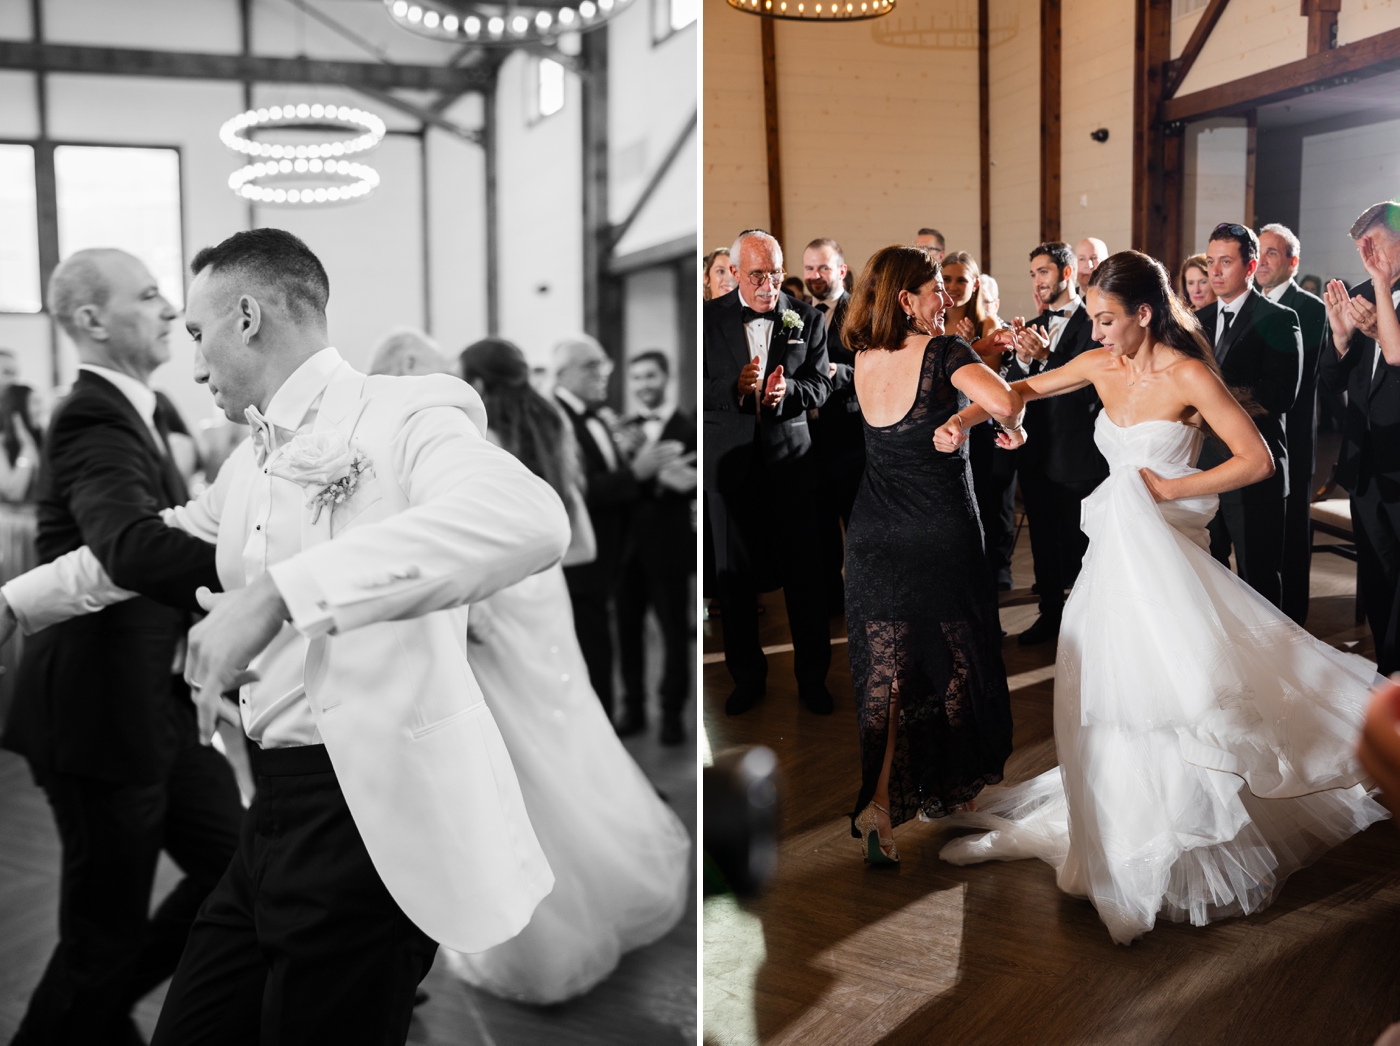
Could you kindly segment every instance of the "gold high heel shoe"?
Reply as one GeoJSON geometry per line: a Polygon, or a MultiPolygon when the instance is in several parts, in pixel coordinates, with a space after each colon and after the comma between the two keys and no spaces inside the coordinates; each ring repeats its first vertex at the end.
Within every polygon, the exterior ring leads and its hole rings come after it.
{"type": "Polygon", "coordinates": [[[855,818],[854,825],[860,831],[862,841],[861,846],[865,861],[873,865],[892,865],[900,863],[899,853],[891,835],[888,844],[880,838],[876,811],[889,815],[889,811],[871,801],[855,818]]]}

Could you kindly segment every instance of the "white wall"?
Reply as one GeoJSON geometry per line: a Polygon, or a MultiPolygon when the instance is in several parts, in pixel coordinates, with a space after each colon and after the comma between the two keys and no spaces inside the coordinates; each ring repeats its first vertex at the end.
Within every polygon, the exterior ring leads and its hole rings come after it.
{"type": "Polygon", "coordinates": [[[1222,222],[1245,223],[1248,129],[1244,118],[1219,118],[1187,125],[1183,152],[1183,256],[1205,252],[1211,231],[1222,222]]]}
{"type": "Polygon", "coordinates": [[[1303,140],[1299,236],[1305,247],[1300,270],[1327,278],[1339,278],[1352,285],[1367,278],[1348,230],[1358,215],[1371,205],[1400,195],[1400,120],[1311,136],[1303,140]]]}

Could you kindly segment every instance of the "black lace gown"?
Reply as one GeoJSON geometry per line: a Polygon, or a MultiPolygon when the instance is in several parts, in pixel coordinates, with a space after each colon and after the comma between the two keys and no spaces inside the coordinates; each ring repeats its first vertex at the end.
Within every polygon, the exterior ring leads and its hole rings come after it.
{"type": "Polygon", "coordinates": [[[914,405],[902,420],[889,426],[865,426],[867,462],[848,528],[846,555],[846,615],[862,755],[862,786],[852,817],[871,801],[887,749],[890,697],[899,697],[899,724],[889,787],[891,820],[895,826],[919,814],[937,818],[1002,779],[1004,763],[1012,749],[1012,723],[994,581],[983,552],[983,540],[965,446],[956,454],[938,453],[932,442],[935,430],[968,402],[948,380],[955,369],[982,363],[968,344],[955,336],[932,337],[926,346],[914,405]]]}

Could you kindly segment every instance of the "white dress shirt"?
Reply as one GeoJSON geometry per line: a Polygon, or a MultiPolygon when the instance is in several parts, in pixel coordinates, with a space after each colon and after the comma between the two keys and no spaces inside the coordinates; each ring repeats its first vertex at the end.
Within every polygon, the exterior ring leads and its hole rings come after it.
{"type": "Polygon", "coordinates": [[[1272,289],[1264,292],[1265,297],[1275,304],[1279,304],[1282,297],[1287,291],[1291,284],[1291,280],[1287,280],[1272,289]]]}
{"type": "Polygon", "coordinates": [[[676,410],[675,406],[663,402],[656,410],[646,409],[639,411],[637,415],[648,444],[654,444],[660,440],[665,427],[676,410]]]}
{"type": "MultiPolygon", "coordinates": [[[[1049,351],[1052,355],[1057,349],[1061,334],[1077,309],[1084,308],[1084,298],[1075,296],[1070,303],[1060,308],[1064,311],[1064,315],[1055,315],[1050,317],[1047,328],[1050,336],[1049,351]]],[[[1029,375],[1030,369],[1030,364],[1021,360],[1019,354],[1012,354],[1015,361],[1023,375],[1029,375]]]]}
{"type": "Polygon", "coordinates": [[[1228,312],[1231,316],[1231,325],[1237,320],[1239,311],[1250,292],[1250,287],[1247,285],[1244,291],[1228,302],[1223,299],[1218,299],[1219,305],[1217,312],[1216,328],[1212,343],[1212,347],[1218,347],[1225,332],[1225,316],[1228,312]]]}
{"type": "MultiPolygon", "coordinates": [[[[759,360],[760,389],[762,387],[763,377],[767,372],[768,353],[773,329],[773,312],[768,312],[764,318],[752,319],[744,324],[745,333],[748,346],[748,356],[750,360],[756,356],[759,360]]],[[[739,294],[742,307],[754,308],[744,299],[744,292],[740,288],[739,294]]]]}
{"type": "Polygon", "coordinates": [[[556,386],[553,393],[577,414],[585,416],[585,426],[605,460],[610,470],[616,470],[618,466],[617,454],[612,435],[601,418],[589,413],[590,409],[580,398],[562,386],[556,386]]]}

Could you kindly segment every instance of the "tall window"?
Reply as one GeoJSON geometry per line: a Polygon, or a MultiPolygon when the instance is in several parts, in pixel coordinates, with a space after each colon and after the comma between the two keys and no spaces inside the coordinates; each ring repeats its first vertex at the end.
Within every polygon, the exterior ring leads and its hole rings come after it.
{"type": "Polygon", "coordinates": [[[54,150],[59,256],[64,257],[83,248],[110,246],[123,248],[143,261],[155,277],[162,294],[177,308],[183,308],[183,257],[181,231],[179,154],[172,149],[60,145],[54,150]]]}
{"type": "Polygon", "coordinates": [[[32,145],[0,144],[0,312],[38,313],[42,307],[40,280],[34,151],[32,145]]]}
{"type": "Polygon", "coordinates": [[[658,43],[695,22],[698,16],[699,0],[652,0],[653,41],[658,43]]]}
{"type": "Polygon", "coordinates": [[[542,58],[538,63],[537,85],[538,93],[538,111],[540,117],[546,117],[563,110],[565,98],[565,69],[560,63],[542,58]]]}

